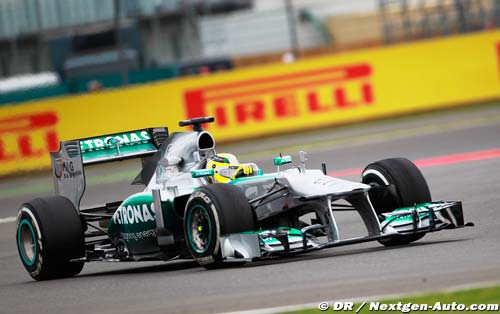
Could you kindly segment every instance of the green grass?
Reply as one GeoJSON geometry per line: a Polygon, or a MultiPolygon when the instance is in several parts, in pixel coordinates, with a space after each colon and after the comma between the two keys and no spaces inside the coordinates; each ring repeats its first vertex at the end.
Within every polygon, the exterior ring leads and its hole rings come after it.
{"type": "MultiPolygon", "coordinates": [[[[386,300],[380,300],[381,304],[401,303],[424,304],[434,305],[437,301],[442,304],[451,304],[455,302],[458,304],[464,304],[468,306],[472,304],[500,304],[500,285],[489,287],[448,292],[437,292],[433,293],[386,300]]],[[[353,306],[354,311],[334,311],[331,308],[325,311],[321,311],[317,308],[288,312],[283,312],[287,314],[302,314],[325,313],[354,313],[361,303],[358,303],[353,306]]],[[[369,306],[370,302],[368,302],[359,313],[370,313],[369,306]]],[[[497,311],[483,311],[479,313],[499,313],[498,309],[497,311]]],[[[428,313],[424,311],[410,311],[410,313],[428,313]]],[[[442,311],[448,313],[463,313],[465,312],[451,311],[442,311]]],[[[388,311],[378,311],[382,313],[391,313],[388,311]]],[[[391,311],[394,313],[402,313],[397,311],[391,311]]],[[[438,313],[441,311],[434,311],[434,313],[438,313]]],[[[474,313],[472,310],[468,313],[474,313]]]]}

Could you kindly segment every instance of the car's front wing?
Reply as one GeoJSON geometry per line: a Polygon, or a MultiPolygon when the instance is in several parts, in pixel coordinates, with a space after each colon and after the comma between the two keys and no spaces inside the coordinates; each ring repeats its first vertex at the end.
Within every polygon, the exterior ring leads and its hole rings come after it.
{"type": "Polygon", "coordinates": [[[398,209],[390,213],[384,214],[384,218],[381,223],[380,233],[376,235],[331,241],[324,241],[320,235],[327,226],[319,225],[307,226],[301,229],[282,227],[274,229],[226,235],[221,237],[221,252],[225,261],[249,261],[272,256],[296,254],[334,247],[405,236],[439,231],[445,229],[454,229],[473,226],[473,223],[464,223],[462,205],[460,201],[436,201],[398,209]]]}

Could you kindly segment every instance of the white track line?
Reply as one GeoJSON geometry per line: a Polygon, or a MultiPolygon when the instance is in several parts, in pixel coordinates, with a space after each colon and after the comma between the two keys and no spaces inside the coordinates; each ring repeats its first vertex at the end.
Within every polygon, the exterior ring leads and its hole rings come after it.
{"type": "Polygon", "coordinates": [[[0,224],[7,223],[15,222],[17,219],[17,217],[7,217],[5,218],[0,218],[0,224]]]}
{"type": "MultiPolygon", "coordinates": [[[[431,291],[422,291],[413,293],[399,294],[391,294],[374,296],[358,297],[347,299],[326,301],[330,304],[336,302],[350,302],[359,303],[372,301],[391,300],[407,297],[423,295],[432,293],[451,292],[481,288],[485,288],[495,286],[500,283],[497,281],[488,281],[484,282],[479,282],[461,285],[453,286],[447,289],[431,291]]],[[[296,311],[307,309],[317,309],[318,305],[321,301],[318,302],[276,307],[229,312],[225,312],[222,314],[273,314],[285,312],[296,311]]],[[[333,310],[329,309],[330,313],[333,310]]]]}

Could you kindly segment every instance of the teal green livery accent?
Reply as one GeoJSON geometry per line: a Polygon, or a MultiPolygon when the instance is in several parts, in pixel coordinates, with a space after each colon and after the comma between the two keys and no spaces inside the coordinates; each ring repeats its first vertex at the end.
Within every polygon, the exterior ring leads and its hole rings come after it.
{"type": "MultiPolygon", "coordinates": [[[[187,231],[188,241],[193,250],[200,254],[202,254],[206,252],[210,246],[211,242],[212,232],[212,225],[209,219],[208,220],[208,226],[209,230],[208,241],[203,249],[198,249],[196,245],[193,240],[193,237],[192,232],[187,231]]],[[[189,212],[187,216],[187,226],[191,226],[192,222],[192,213],[194,209],[200,208],[208,217],[207,209],[200,205],[196,205],[189,209],[189,212]]]]}
{"type": "Polygon", "coordinates": [[[192,178],[198,178],[203,177],[214,176],[215,171],[213,170],[215,169],[201,169],[197,170],[192,170],[191,173],[192,178]]]}
{"type": "Polygon", "coordinates": [[[274,160],[274,165],[276,166],[280,166],[291,163],[292,161],[292,157],[287,155],[288,156],[275,157],[274,160]]]}
{"type": "MultiPolygon", "coordinates": [[[[404,223],[406,222],[411,223],[413,220],[411,213],[407,215],[396,218],[390,216],[385,218],[382,224],[387,223],[404,223]]],[[[415,206],[405,207],[396,209],[391,212],[391,213],[395,213],[409,211],[416,209],[418,213],[419,212],[425,210],[429,209],[428,208],[427,206],[432,205],[432,203],[423,203],[415,206]]],[[[419,213],[418,215],[420,219],[422,219],[428,217],[428,213],[419,213]]]]}
{"type": "Polygon", "coordinates": [[[268,245],[277,245],[282,243],[275,238],[269,235],[276,231],[287,232],[288,239],[290,243],[298,241],[302,241],[303,237],[303,233],[299,229],[286,227],[280,227],[275,229],[269,229],[256,231],[252,231],[242,232],[242,234],[255,234],[259,235],[259,239],[268,245]]]}
{"type": "Polygon", "coordinates": [[[83,162],[99,159],[106,159],[111,157],[132,155],[138,153],[156,152],[156,148],[151,141],[151,134],[146,130],[135,131],[85,139],[80,140],[80,147],[81,149],[83,162]]]}
{"type": "Polygon", "coordinates": [[[256,176],[252,176],[237,178],[227,183],[232,184],[238,185],[237,184],[254,180],[265,180],[272,179],[276,178],[277,174],[276,173],[266,174],[259,174],[259,172],[256,176]]]}
{"type": "Polygon", "coordinates": [[[21,253],[22,258],[26,265],[31,266],[35,263],[38,249],[37,246],[37,242],[32,224],[26,219],[24,219],[19,223],[17,235],[18,246],[19,250],[21,253]],[[21,242],[21,232],[23,225],[27,225],[31,233],[32,239],[34,246],[33,251],[34,249],[33,257],[31,260],[27,257],[23,248],[23,246],[21,242]]]}
{"type": "MultiPolygon", "coordinates": [[[[135,194],[128,198],[118,207],[109,223],[108,232],[109,237],[114,241],[123,241],[131,254],[145,254],[157,252],[159,251],[156,232],[156,221],[155,217],[156,213],[152,193],[144,192],[135,194]]],[[[162,202],[162,210],[165,227],[173,232],[178,232],[179,226],[182,226],[180,217],[177,216],[173,202],[172,201],[162,202]]]]}

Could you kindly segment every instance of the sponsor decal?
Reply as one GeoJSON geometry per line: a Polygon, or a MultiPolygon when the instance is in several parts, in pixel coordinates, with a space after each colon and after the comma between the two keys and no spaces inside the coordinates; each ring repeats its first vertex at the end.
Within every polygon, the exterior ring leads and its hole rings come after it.
{"type": "MultiPolygon", "coordinates": [[[[213,176],[214,174],[214,170],[212,169],[200,169],[198,170],[192,170],[191,173],[192,177],[195,178],[205,177],[209,176],[213,176]]],[[[238,168],[237,166],[236,169],[238,168]]],[[[214,166],[213,168],[215,168],[214,166]]],[[[215,167],[215,164],[214,165],[215,167]]]]}
{"type": "Polygon", "coordinates": [[[242,125],[251,122],[263,122],[289,118],[296,118],[305,113],[318,114],[340,110],[372,105],[374,101],[372,76],[373,70],[371,65],[367,63],[360,63],[343,66],[316,69],[292,73],[238,81],[230,83],[214,85],[187,90],[184,94],[185,107],[188,118],[212,115],[215,116],[215,126],[222,128],[227,127],[231,124],[242,125]]]}
{"type": "Polygon", "coordinates": [[[86,139],[81,140],[80,143],[82,153],[113,148],[117,145],[122,146],[129,146],[147,143],[150,141],[151,137],[147,131],[138,131],[136,132],[132,132],[102,137],[86,139]]]}
{"type": "Polygon", "coordinates": [[[154,203],[148,204],[144,203],[142,204],[133,204],[120,206],[113,215],[113,219],[114,223],[119,224],[129,224],[142,223],[155,220],[155,216],[154,203]]]}
{"type": "Polygon", "coordinates": [[[314,180],[313,183],[313,184],[327,187],[332,186],[336,184],[340,184],[342,182],[337,181],[332,178],[327,176],[322,176],[324,177],[319,177],[314,180]]]}
{"type": "Polygon", "coordinates": [[[54,175],[58,178],[65,178],[63,179],[71,178],[75,178],[75,169],[73,161],[64,161],[60,158],[55,159],[54,171],[54,175]]]}
{"type": "MultiPolygon", "coordinates": [[[[165,81],[157,84],[146,84],[129,89],[103,93],[38,100],[32,103],[0,107],[0,176],[24,170],[50,168],[50,162],[46,152],[57,151],[59,139],[87,138],[90,134],[106,134],[138,129],[152,125],[177,125],[178,121],[188,118],[213,115],[216,123],[207,125],[219,142],[237,140],[273,134],[277,132],[296,132],[307,128],[341,124],[475,103],[500,98],[499,78],[500,60],[500,31],[493,30],[465,36],[452,36],[438,40],[422,41],[389,47],[365,49],[346,54],[336,54],[302,60],[293,64],[278,64],[228,72],[207,77],[165,81]],[[137,103],[147,103],[156,109],[153,115],[139,114],[137,103]],[[114,116],[120,111],[120,124],[109,123],[109,116],[114,116]],[[477,61],[473,66],[463,61],[462,54],[477,61]],[[169,106],[164,105],[165,96],[169,98],[169,106]],[[90,119],[92,123],[80,123],[90,119]]],[[[102,158],[117,153],[131,154],[152,143],[126,146],[122,143],[138,140],[127,135],[121,139],[119,148],[100,149],[106,138],[97,138],[82,145],[83,159],[102,158]],[[96,150],[86,155],[86,148],[96,150]]]]}
{"type": "Polygon", "coordinates": [[[156,238],[157,236],[156,232],[153,228],[148,230],[136,232],[121,232],[120,234],[122,239],[126,241],[139,241],[143,239],[150,238],[156,238]]]}
{"type": "Polygon", "coordinates": [[[23,159],[37,158],[46,154],[52,151],[57,151],[59,146],[58,137],[56,127],[59,119],[56,112],[49,111],[43,112],[18,115],[0,119],[0,162],[5,162],[23,159]]]}

